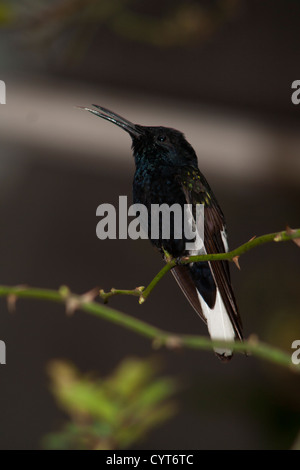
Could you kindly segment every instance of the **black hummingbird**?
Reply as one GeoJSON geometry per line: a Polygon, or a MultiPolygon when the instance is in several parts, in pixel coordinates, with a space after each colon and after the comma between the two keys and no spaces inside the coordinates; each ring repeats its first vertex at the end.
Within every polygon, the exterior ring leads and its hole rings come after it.
{"type": "MultiPolygon", "coordinates": [[[[151,233],[149,237],[151,241],[163,254],[168,253],[174,258],[198,254],[222,253],[228,251],[226,227],[223,213],[212,191],[203,174],[199,171],[196,153],[182,133],[175,129],[163,127],[151,127],[134,124],[115,113],[101,106],[93,105],[96,109],[82,108],[123,128],[131,137],[136,169],[133,182],[133,202],[145,205],[149,210],[149,218],[151,204],[178,204],[182,207],[186,204],[190,204],[192,208],[192,222],[195,222],[196,204],[204,204],[204,248],[197,252],[186,251],[186,240],[184,236],[180,239],[176,239],[171,232],[169,239],[163,239],[160,234],[159,239],[151,239],[151,233]]],[[[179,264],[172,269],[172,273],[191,305],[207,325],[211,338],[231,341],[243,339],[241,321],[232,287],[230,278],[229,265],[227,261],[215,261],[211,262],[197,262],[186,265],[179,264]]],[[[229,360],[233,352],[228,348],[215,348],[216,354],[223,360],[229,360]]]]}

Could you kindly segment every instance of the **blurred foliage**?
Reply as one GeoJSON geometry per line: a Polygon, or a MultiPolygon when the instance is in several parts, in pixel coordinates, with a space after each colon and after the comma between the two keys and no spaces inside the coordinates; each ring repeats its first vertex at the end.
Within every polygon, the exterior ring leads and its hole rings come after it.
{"type": "Polygon", "coordinates": [[[214,34],[226,23],[235,18],[240,10],[241,0],[188,0],[184,2],[180,0],[172,0],[145,2],[134,0],[44,0],[37,2],[33,0],[26,0],[22,2],[12,0],[10,4],[14,11],[15,23],[18,29],[22,33],[22,42],[26,39],[27,44],[38,46],[58,46],[59,52],[78,60],[88,53],[89,47],[96,43],[99,48],[99,34],[104,30],[109,31],[123,39],[151,45],[155,47],[169,47],[190,45],[206,40],[214,34]]]}
{"type": "Polygon", "coordinates": [[[7,2],[8,1],[2,1],[0,0],[0,24],[1,26],[6,25],[12,22],[14,17],[14,11],[12,7],[12,4],[7,2]]]}
{"type": "Polygon", "coordinates": [[[46,447],[52,449],[96,449],[100,450],[125,449],[145,437],[150,430],[172,417],[176,410],[176,405],[170,398],[174,393],[177,387],[175,381],[167,377],[159,378],[155,377],[158,371],[157,363],[152,360],[143,360],[132,358],[126,358],[108,378],[102,379],[81,375],[72,364],[61,361],[53,361],[49,367],[49,373],[51,380],[51,389],[59,405],[70,416],[70,420],[63,428],[61,432],[50,434],[46,437],[44,442],[46,447]]]}

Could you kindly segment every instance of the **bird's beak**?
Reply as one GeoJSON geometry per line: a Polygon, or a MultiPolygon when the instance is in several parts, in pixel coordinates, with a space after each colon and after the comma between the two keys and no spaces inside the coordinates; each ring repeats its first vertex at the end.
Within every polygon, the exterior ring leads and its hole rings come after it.
{"type": "Polygon", "coordinates": [[[79,108],[88,111],[93,114],[111,122],[122,128],[126,131],[133,137],[137,138],[142,135],[142,130],[141,126],[136,125],[132,123],[126,119],[115,113],[103,107],[93,104],[92,106],[96,107],[99,110],[92,109],[85,107],[77,107],[79,108]]]}

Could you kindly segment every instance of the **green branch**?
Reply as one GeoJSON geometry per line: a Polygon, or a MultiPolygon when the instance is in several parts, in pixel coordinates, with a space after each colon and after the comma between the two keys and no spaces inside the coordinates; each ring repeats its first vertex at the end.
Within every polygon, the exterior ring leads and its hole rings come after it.
{"type": "Polygon", "coordinates": [[[300,229],[294,229],[287,228],[285,231],[277,232],[256,237],[254,237],[246,243],[231,251],[226,253],[210,254],[186,257],[179,260],[170,257],[166,257],[166,264],[157,274],[146,288],[140,287],[133,290],[125,290],[111,289],[111,291],[107,293],[102,290],[100,292],[100,296],[106,303],[109,297],[116,295],[133,295],[139,297],[139,303],[142,304],[147,298],[156,285],[164,276],[168,272],[177,265],[184,265],[195,262],[204,261],[216,261],[223,260],[234,261],[238,266],[238,259],[241,255],[254,248],[263,244],[274,242],[281,242],[294,240],[297,245],[300,246],[300,229]]]}
{"type": "Polygon", "coordinates": [[[300,366],[292,363],[290,354],[272,346],[266,344],[253,337],[243,342],[212,341],[208,337],[187,335],[179,335],[160,329],[140,320],[104,305],[98,303],[93,300],[97,294],[97,289],[82,295],[78,295],[70,292],[68,288],[62,287],[58,291],[45,289],[32,288],[24,286],[18,286],[14,287],[6,286],[0,286],[0,297],[7,297],[10,308],[15,307],[16,299],[34,299],[54,302],[64,304],[68,315],[78,309],[124,327],[139,334],[153,341],[153,347],[165,346],[169,348],[179,348],[184,347],[211,351],[215,348],[227,347],[238,353],[252,355],[278,365],[281,365],[295,372],[300,372],[300,366]]]}
{"type": "MultiPolygon", "coordinates": [[[[186,347],[211,351],[215,348],[227,348],[239,353],[246,353],[286,367],[300,373],[300,366],[292,363],[290,354],[264,343],[253,337],[241,342],[212,341],[207,337],[187,335],[177,335],[160,329],[119,311],[108,307],[93,300],[98,296],[98,288],[81,295],[74,294],[65,286],[61,287],[58,291],[45,289],[32,288],[25,286],[10,287],[6,286],[0,286],[0,297],[7,297],[9,309],[14,309],[18,298],[28,298],[49,301],[65,304],[67,314],[72,314],[75,310],[79,309],[85,312],[105,319],[151,339],[156,347],[163,345],[170,348],[186,347]]],[[[107,293],[100,291],[100,297],[107,301],[112,295],[131,295],[138,296],[140,304],[144,302],[158,282],[163,278],[165,274],[178,264],[186,264],[198,261],[205,261],[228,260],[237,262],[239,256],[248,251],[265,243],[293,240],[300,247],[300,229],[294,230],[288,228],[284,231],[265,235],[253,239],[232,251],[225,253],[186,257],[179,260],[172,259],[166,253],[166,264],[159,272],[146,288],[138,287],[132,290],[122,290],[112,289],[107,293]]]]}

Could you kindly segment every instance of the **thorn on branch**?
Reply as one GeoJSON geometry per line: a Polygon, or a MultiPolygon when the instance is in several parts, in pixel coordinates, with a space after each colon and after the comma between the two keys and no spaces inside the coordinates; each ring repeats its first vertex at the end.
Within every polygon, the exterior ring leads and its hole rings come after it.
{"type": "Polygon", "coordinates": [[[247,343],[248,341],[248,344],[255,346],[259,343],[259,339],[257,335],[255,334],[251,334],[248,338],[247,343]]]}
{"type": "Polygon", "coordinates": [[[59,288],[59,293],[64,301],[65,301],[66,309],[66,315],[71,316],[79,306],[80,305],[78,301],[72,294],[70,290],[67,286],[64,285],[59,288]]]}
{"type": "MultiPolygon", "coordinates": [[[[289,235],[291,235],[297,231],[293,229],[291,229],[288,225],[286,228],[286,233],[289,235]]],[[[291,240],[294,242],[299,248],[300,246],[300,237],[299,238],[295,238],[291,240]]]]}
{"type": "Polygon", "coordinates": [[[98,291],[99,291],[98,287],[97,287],[90,290],[84,294],[80,296],[82,303],[88,303],[94,301],[95,299],[98,295],[98,291]]]}
{"type": "Polygon", "coordinates": [[[145,286],[138,286],[140,287],[136,287],[135,290],[136,291],[140,293],[142,293],[145,288],[145,286]]]}
{"type": "MultiPolygon", "coordinates": [[[[14,313],[16,312],[16,304],[18,297],[16,293],[12,293],[8,295],[7,296],[7,306],[9,313],[13,314],[14,313]]],[[[25,285],[20,285],[16,286],[16,289],[20,289],[22,290],[27,288],[28,286],[24,284],[25,285]]]]}
{"type": "Polygon", "coordinates": [[[170,335],[165,338],[159,337],[154,338],[152,345],[153,349],[157,349],[156,350],[160,348],[164,345],[169,349],[173,350],[178,349],[182,349],[183,345],[183,341],[182,340],[179,336],[174,335],[170,335]]]}
{"type": "Polygon", "coordinates": [[[70,296],[67,300],[66,298],[66,312],[67,316],[72,316],[76,310],[80,307],[80,301],[74,297],[70,296]]]}
{"type": "Polygon", "coordinates": [[[163,248],[165,262],[168,263],[172,262],[173,261],[173,257],[165,250],[163,248]]]}
{"type": "Polygon", "coordinates": [[[165,342],[165,344],[168,349],[173,349],[171,350],[177,349],[177,350],[182,348],[183,345],[182,340],[180,337],[172,335],[174,336],[168,336],[165,342]]]}
{"type": "Polygon", "coordinates": [[[11,313],[12,314],[16,312],[16,304],[17,298],[16,294],[9,294],[7,297],[7,306],[9,313],[11,313]]]}
{"type": "Polygon", "coordinates": [[[98,288],[95,288],[81,295],[75,295],[71,293],[70,289],[66,286],[61,286],[59,290],[60,295],[64,299],[66,307],[66,313],[69,317],[74,314],[75,310],[79,309],[83,305],[92,302],[97,297],[98,293],[98,288]]]}
{"type": "Polygon", "coordinates": [[[235,264],[240,271],[241,269],[239,263],[239,257],[241,256],[236,255],[238,256],[233,257],[232,260],[235,264]]]}
{"type": "Polygon", "coordinates": [[[276,234],[273,240],[276,242],[278,242],[282,241],[283,237],[282,239],[282,232],[278,232],[280,233],[276,234]]]}

